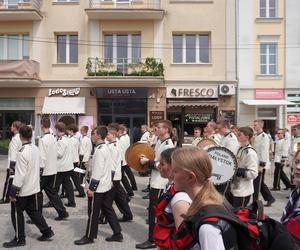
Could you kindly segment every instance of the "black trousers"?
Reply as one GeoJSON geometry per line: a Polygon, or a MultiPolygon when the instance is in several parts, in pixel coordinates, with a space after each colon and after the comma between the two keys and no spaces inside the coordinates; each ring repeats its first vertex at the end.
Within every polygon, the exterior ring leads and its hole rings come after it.
{"type": "Polygon", "coordinates": [[[66,210],[58,194],[55,190],[55,182],[54,184],[55,179],[55,175],[52,175],[48,176],[42,176],[40,182],[40,187],[42,192],[44,190],[49,199],[49,200],[57,212],[59,216],[63,217],[66,213],[66,210]]]}
{"type": "Polygon", "coordinates": [[[120,181],[113,181],[113,189],[112,187],[114,194],[114,200],[118,208],[125,218],[132,218],[133,216],[130,208],[128,202],[129,201],[128,196],[121,184],[120,181]]]}
{"type": "Polygon", "coordinates": [[[86,236],[89,238],[93,239],[97,238],[98,230],[98,223],[99,219],[100,211],[105,215],[110,226],[112,228],[113,234],[117,234],[121,233],[121,228],[115,212],[112,205],[113,201],[112,196],[113,198],[113,190],[111,189],[110,191],[103,193],[97,193],[95,192],[93,197],[89,197],[88,200],[88,219],[86,231],[86,236]]]}
{"type": "Polygon", "coordinates": [[[15,236],[17,240],[25,240],[25,233],[24,218],[23,211],[25,210],[28,215],[32,221],[38,228],[42,234],[47,233],[52,229],[47,225],[47,224],[41,212],[39,207],[42,203],[41,198],[42,200],[42,195],[37,194],[33,194],[33,195],[22,197],[17,197],[16,202],[12,203],[11,204],[11,218],[13,226],[15,230],[15,236]]]}
{"type": "MultiPolygon", "coordinates": [[[[81,174],[74,171],[72,171],[70,176],[76,188],[79,193],[79,195],[83,196],[85,195],[84,188],[80,185],[82,184],[81,180],[81,176],[80,176],[81,174]]],[[[74,170],[78,165],[78,163],[73,163],[74,167],[74,170]]]]}
{"type": "Polygon", "coordinates": [[[149,208],[148,215],[149,227],[148,236],[148,240],[152,242],[154,241],[153,234],[154,227],[155,223],[155,219],[154,208],[153,206],[157,204],[158,199],[162,193],[163,191],[163,189],[160,189],[150,188],[149,197],[149,208]]]}
{"type": "Polygon", "coordinates": [[[238,197],[232,196],[232,201],[231,203],[234,208],[244,207],[247,206],[250,200],[251,195],[244,197],[238,197]]]}
{"type": "Polygon", "coordinates": [[[262,172],[259,172],[257,177],[254,181],[253,183],[254,187],[253,201],[255,201],[259,199],[259,193],[261,193],[265,201],[270,201],[274,199],[274,198],[271,193],[269,189],[265,183],[264,184],[265,169],[263,169],[262,172]]]}
{"type": "Polygon", "coordinates": [[[2,199],[7,203],[9,203],[9,197],[11,186],[12,186],[13,178],[9,178],[11,174],[10,173],[10,169],[7,169],[6,177],[4,185],[2,199]]]}
{"type": "Polygon", "coordinates": [[[126,191],[129,195],[133,194],[133,190],[137,190],[137,186],[136,181],[131,169],[128,165],[124,165],[123,167],[122,165],[122,183],[126,191]],[[129,182],[128,180],[129,178],[129,182]]]}
{"type": "Polygon", "coordinates": [[[280,180],[282,180],[282,181],[286,187],[286,188],[290,188],[291,186],[291,184],[288,178],[283,170],[283,164],[276,162],[275,163],[275,169],[274,173],[273,188],[276,189],[280,189],[280,180]]]}
{"type": "MultiPolygon", "coordinates": [[[[86,171],[86,162],[81,161],[83,160],[83,155],[80,155],[79,158],[80,162],[79,160],[79,168],[80,168],[86,171]]],[[[78,173],[79,179],[80,179],[80,183],[83,183],[84,178],[85,174],[78,173]]]]}
{"type": "Polygon", "coordinates": [[[73,185],[72,184],[70,178],[72,170],[64,172],[58,172],[56,176],[55,187],[55,192],[57,192],[58,193],[60,186],[63,185],[65,189],[67,198],[69,204],[75,204],[74,193],[73,185]]]}

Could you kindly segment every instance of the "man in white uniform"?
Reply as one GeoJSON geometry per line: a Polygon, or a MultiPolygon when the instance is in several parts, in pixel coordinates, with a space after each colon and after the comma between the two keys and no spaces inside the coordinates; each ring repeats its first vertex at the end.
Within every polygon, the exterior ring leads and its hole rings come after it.
{"type": "Polygon", "coordinates": [[[192,145],[194,146],[198,146],[196,145],[198,144],[201,139],[202,141],[201,132],[201,128],[199,127],[195,127],[194,130],[194,140],[192,141],[192,145]]]}
{"type": "MultiPolygon", "coordinates": [[[[87,168],[87,165],[91,155],[93,146],[92,145],[91,139],[87,136],[88,130],[88,126],[83,126],[80,130],[81,136],[80,141],[79,154],[80,164],[80,168],[85,172],[87,168]]],[[[80,181],[82,184],[85,173],[81,174],[80,175],[80,181]]]]}

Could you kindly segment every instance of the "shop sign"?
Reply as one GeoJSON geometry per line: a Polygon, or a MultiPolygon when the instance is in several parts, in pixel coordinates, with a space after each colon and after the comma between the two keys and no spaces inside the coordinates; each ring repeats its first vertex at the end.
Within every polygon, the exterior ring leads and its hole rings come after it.
{"type": "Polygon", "coordinates": [[[256,89],[255,92],[255,99],[260,100],[275,100],[284,99],[284,90],[282,89],[256,89]]]}
{"type": "Polygon", "coordinates": [[[233,124],[235,123],[235,111],[226,111],[222,110],[221,113],[222,119],[225,120],[229,121],[232,125],[233,124]]]}
{"type": "Polygon", "coordinates": [[[148,89],[146,88],[97,88],[96,90],[96,94],[97,98],[106,98],[110,99],[117,98],[147,98],[148,96],[148,89]]]}
{"type": "Polygon", "coordinates": [[[149,111],[150,125],[152,126],[154,122],[159,121],[164,119],[164,111],[149,111]]]}
{"type": "Polygon", "coordinates": [[[296,103],[293,105],[287,105],[287,112],[295,112],[293,113],[298,112],[296,113],[300,112],[300,93],[290,93],[288,94],[287,95],[287,100],[296,103]]]}
{"type": "Polygon", "coordinates": [[[197,87],[191,86],[187,86],[185,87],[167,87],[167,98],[218,98],[218,87],[216,86],[209,86],[197,87]]]}
{"type": "Polygon", "coordinates": [[[48,92],[48,96],[61,95],[64,97],[71,96],[75,96],[79,95],[80,91],[80,88],[71,88],[73,89],[60,88],[52,89],[50,88],[48,92]]]}
{"type": "Polygon", "coordinates": [[[287,123],[290,124],[300,124],[300,114],[288,114],[287,117],[287,123]]]}
{"type": "Polygon", "coordinates": [[[206,123],[212,120],[214,120],[214,113],[189,113],[185,114],[185,122],[188,123],[206,123]]]}

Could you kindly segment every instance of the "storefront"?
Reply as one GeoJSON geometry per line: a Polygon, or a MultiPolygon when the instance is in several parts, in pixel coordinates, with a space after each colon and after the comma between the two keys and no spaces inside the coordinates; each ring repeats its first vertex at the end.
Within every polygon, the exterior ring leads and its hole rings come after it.
{"type": "Polygon", "coordinates": [[[289,91],[289,93],[287,93],[287,100],[294,103],[294,104],[287,105],[286,112],[286,116],[287,126],[289,129],[294,126],[298,124],[300,124],[300,94],[299,90],[294,90],[296,91],[289,91]]]}

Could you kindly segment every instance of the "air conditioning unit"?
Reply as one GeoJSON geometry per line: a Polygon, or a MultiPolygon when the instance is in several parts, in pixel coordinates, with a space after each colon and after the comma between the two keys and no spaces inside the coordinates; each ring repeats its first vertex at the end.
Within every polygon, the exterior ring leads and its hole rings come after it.
{"type": "Polygon", "coordinates": [[[234,95],[235,93],[235,85],[233,84],[220,84],[219,87],[219,95],[227,96],[234,95]]]}

